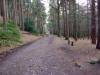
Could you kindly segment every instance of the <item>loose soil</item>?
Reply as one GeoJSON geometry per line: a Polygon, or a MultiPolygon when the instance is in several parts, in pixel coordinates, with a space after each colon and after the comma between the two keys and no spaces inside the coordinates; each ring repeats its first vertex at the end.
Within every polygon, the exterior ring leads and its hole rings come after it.
{"type": "Polygon", "coordinates": [[[100,64],[93,64],[95,65],[89,64],[89,62],[90,60],[99,59],[100,55],[100,54],[99,50],[96,50],[94,45],[91,44],[90,40],[80,40],[76,42],[74,42],[74,46],[72,46],[68,45],[68,41],[64,40],[64,38],[59,38],[55,36],[51,35],[47,37],[45,37],[37,41],[36,42],[29,45],[27,45],[18,49],[18,51],[14,53],[13,54],[8,56],[3,60],[0,63],[0,75],[100,75],[100,64]]]}

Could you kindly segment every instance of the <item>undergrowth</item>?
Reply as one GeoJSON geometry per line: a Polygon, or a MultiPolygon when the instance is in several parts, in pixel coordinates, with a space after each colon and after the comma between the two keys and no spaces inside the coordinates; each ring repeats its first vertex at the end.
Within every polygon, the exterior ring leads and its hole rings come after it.
{"type": "MultiPolygon", "coordinates": [[[[7,26],[7,30],[5,30],[1,29],[0,32],[0,46],[7,46],[12,47],[10,46],[15,46],[19,45],[23,43],[20,39],[20,33],[18,29],[16,29],[12,21],[8,21],[7,26]]],[[[3,24],[4,23],[0,22],[0,26],[2,29],[3,24]]]]}
{"type": "Polygon", "coordinates": [[[27,31],[35,35],[39,35],[40,34],[40,30],[35,27],[35,23],[34,19],[30,18],[31,17],[26,17],[25,20],[24,25],[25,29],[24,27],[25,31],[27,31]]]}

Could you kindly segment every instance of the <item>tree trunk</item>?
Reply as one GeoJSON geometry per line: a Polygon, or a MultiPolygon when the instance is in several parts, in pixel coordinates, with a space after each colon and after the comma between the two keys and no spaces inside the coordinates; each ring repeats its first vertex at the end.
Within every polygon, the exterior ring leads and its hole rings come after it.
{"type": "Polygon", "coordinates": [[[14,0],[12,1],[13,9],[13,18],[15,27],[17,28],[17,22],[16,11],[17,13],[16,8],[16,0],[14,0]]]}
{"type": "Polygon", "coordinates": [[[100,49],[100,0],[98,0],[98,35],[97,40],[97,44],[96,48],[99,49],[100,49]]]}
{"type": "Polygon", "coordinates": [[[66,16],[65,21],[65,26],[66,24],[65,31],[65,37],[67,41],[69,38],[69,31],[68,20],[67,7],[67,1],[65,0],[65,18],[66,16]]]}
{"type": "Polygon", "coordinates": [[[24,30],[24,19],[23,6],[23,0],[19,0],[20,9],[19,7],[20,11],[20,19],[21,21],[20,20],[21,25],[21,29],[24,30]]]}
{"type": "Polygon", "coordinates": [[[80,32],[81,34],[80,27],[80,22],[81,24],[80,15],[80,11],[79,4],[77,10],[78,8],[78,38],[80,38],[80,32]]]}
{"type": "Polygon", "coordinates": [[[2,6],[2,0],[0,0],[0,4],[1,12],[0,13],[2,17],[3,15],[3,9],[2,11],[3,7],[2,8],[3,4],[2,6]]]}
{"type": "Polygon", "coordinates": [[[90,37],[90,30],[89,19],[89,11],[88,13],[89,7],[88,8],[89,4],[88,0],[87,1],[87,20],[88,32],[88,40],[90,37]]]}
{"type": "Polygon", "coordinates": [[[77,36],[76,25],[76,2],[77,1],[73,0],[73,8],[74,12],[73,10],[74,15],[73,13],[74,18],[73,31],[73,36],[75,40],[77,40],[77,36]]]}
{"type": "Polygon", "coordinates": [[[65,6],[63,2],[63,23],[64,21],[63,26],[63,33],[65,38],[65,31],[66,33],[65,28],[66,28],[65,23],[65,6]]]}
{"type": "Polygon", "coordinates": [[[91,4],[92,2],[91,6],[91,10],[92,14],[91,19],[91,34],[92,44],[96,44],[96,21],[95,8],[95,0],[90,0],[92,1],[91,4]]]}
{"type": "Polygon", "coordinates": [[[7,22],[6,15],[6,11],[5,0],[2,0],[2,8],[3,20],[3,29],[6,30],[7,30],[7,22]]]}
{"type": "Polygon", "coordinates": [[[62,35],[61,34],[60,21],[60,7],[59,0],[57,0],[57,7],[58,5],[57,12],[57,20],[58,24],[57,22],[58,26],[58,31],[57,29],[58,33],[58,36],[62,35]]]}
{"type": "Polygon", "coordinates": [[[6,14],[7,20],[9,20],[9,16],[8,9],[8,0],[6,0],[6,14]]]}

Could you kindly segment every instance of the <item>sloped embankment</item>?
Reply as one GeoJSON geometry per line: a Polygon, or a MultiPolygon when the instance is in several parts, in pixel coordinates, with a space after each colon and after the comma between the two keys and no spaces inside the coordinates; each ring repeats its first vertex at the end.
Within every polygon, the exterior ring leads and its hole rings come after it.
{"type": "Polygon", "coordinates": [[[24,31],[20,31],[21,33],[21,39],[24,43],[20,46],[14,47],[2,47],[1,45],[0,50],[0,59],[2,59],[5,55],[6,57],[9,53],[13,53],[16,49],[17,48],[25,46],[32,43],[33,42],[41,38],[41,36],[39,36],[33,35],[29,33],[24,31]]]}

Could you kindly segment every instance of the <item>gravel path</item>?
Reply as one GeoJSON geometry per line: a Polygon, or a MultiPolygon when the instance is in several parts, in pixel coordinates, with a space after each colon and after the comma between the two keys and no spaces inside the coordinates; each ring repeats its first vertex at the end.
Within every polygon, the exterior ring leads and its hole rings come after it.
{"type": "Polygon", "coordinates": [[[62,41],[57,41],[57,37],[56,37],[52,35],[48,36],[50,37],[45,37],[39,40],[34,43],[33,43],[30,45],[20,48],[20,50],[7,57],[6,58],[6,59],[1,62],[0,63],[0,75],[100,75],[100,73],[99,72],[100,68],[98,68],[99,70],[96,70],[93,68],[89,68],[88,70],[83,68],[83,69],[80,68],[75,66],[75,60],[77,57],[78,56],[77,53],[72,52],[71,50],[65,47],[64,47],[62,43],[59,43],[62,41]],[[95,71],[94,73],[93,70],[95,70],[95,71]]]}

